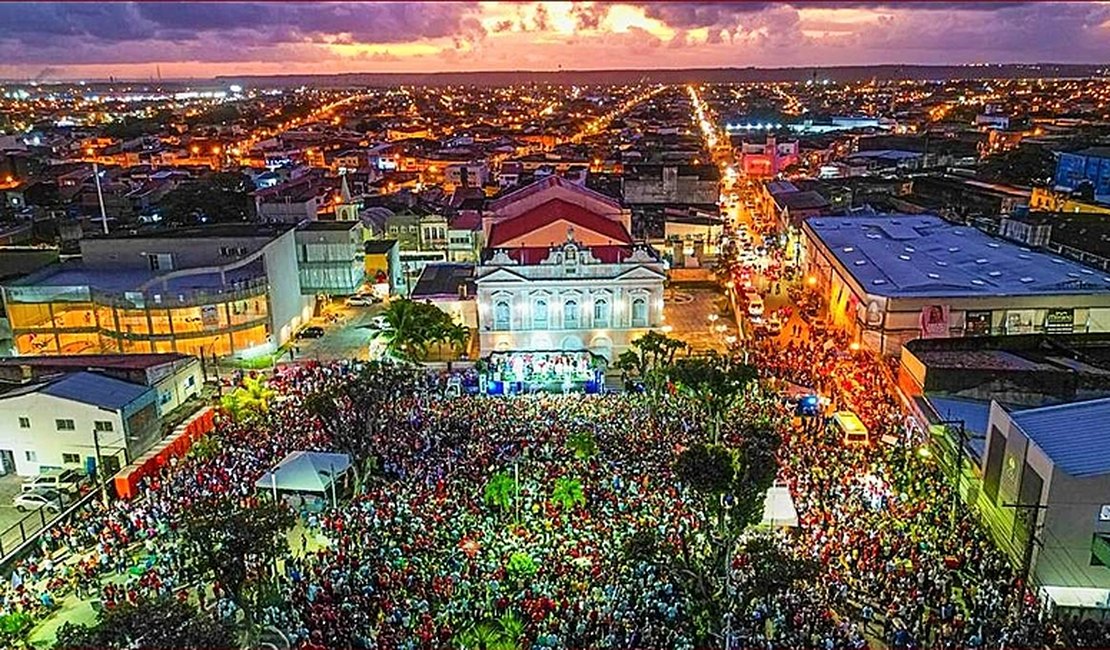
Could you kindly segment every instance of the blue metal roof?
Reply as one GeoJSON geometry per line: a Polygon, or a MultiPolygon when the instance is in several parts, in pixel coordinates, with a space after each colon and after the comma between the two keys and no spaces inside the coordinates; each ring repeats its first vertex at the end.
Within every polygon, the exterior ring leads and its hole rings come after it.
{"type": "Polygon", "coordinates": [[[1032,250],[1002,239],[992,237],[973,227],[956,225],[934,216],[906,215],[884,215],[863,217],[817,217],[806,220],[806,225],[831,253],[868,293],[889,297],[958,297],[1110,294],[1110,273],[1054,255],[1032,250]]]}
{"type": "Polygon", "coordinates": [[[1070,475],[1076,477],[1087,477],[1110,473],[1110,404],[1110,398],[1100,399],[1032,409],[1011,414],[1012,419],[1030,439],[1050,457],[1054,464],[1070,475]]]}
{"type": "Polygon", "coordinates": [[[40,389],[39,393],[67,399],[111,410],[117,411],[142,398],[154,389],[147,386],[135,384],[92,372],[78,372],[48,384],[40,389]]]}

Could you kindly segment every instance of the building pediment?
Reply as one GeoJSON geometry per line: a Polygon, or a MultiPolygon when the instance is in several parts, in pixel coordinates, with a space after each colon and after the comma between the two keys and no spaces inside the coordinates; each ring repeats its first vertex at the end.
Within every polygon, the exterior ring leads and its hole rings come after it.
{"type": "Polygon", "coordinates": [[[613,280],[635,280],[639,279],[648,280],[665,279],[665,273],[656,270],[646,266],[641,265],[620,274],[613,280]]]}
{"type": "Polygon", "coordinates": [[[479,284],[485,284],[503,282],[517,283],[530,281],[520,274],[507,268],[499,267],[481,275],[475,280],[479,284]]]}

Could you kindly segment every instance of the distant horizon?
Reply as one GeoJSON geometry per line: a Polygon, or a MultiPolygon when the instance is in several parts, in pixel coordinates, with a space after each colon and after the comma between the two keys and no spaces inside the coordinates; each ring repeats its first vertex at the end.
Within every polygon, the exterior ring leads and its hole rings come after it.
{"type": "MultiPolygon", "coordinates": [[[[0,83],[16,85],[36,84],[43,85],[56,85],[126,83],[183,83],[228,82],[240,79],[335,78],[365,77],[402,78],[425,77],[471,77],[521,75],[552,76],[595,75],[649,75],[653,74],[672,75],[684,73],[787,73],[783,77],[796,76],[800,73],[842,72],[876,70],[895,71],[904,69],[914,71],[943,70],[960,70],[971,71],[984,69],[1017,70],[1036,68],[1073,70],[1086,68],[1091,72],[1101,72],[1103,76],[1110,75],[1110,63],[1067,63],[1044,61],[1040,62],[999,62],[968,64],[926,64],[898,63],[768,66],[728,66],[625,68],[589,68],[546,70],[542,69],[447,71],[352,71],[325,73],[220,74],[215,76],[173,77],[164,76],[159,79],[148,77],[67,78],[37,79],[0,78],[0,83]]],[[[889,76],[883,80],[895,80],[901,77],[889,76]]],[[[961,78],[976,78],[970,75],[961,78]]]]}
{"type": "Polygon", "coordinates": [[[313,74],[459,74],[477,66],[488,72],[590,71],[596,61],[613,70],[658,70],[660,61],[669,69],[794,68],[886,65],[931,66],[1020,65],[1044,61],[1086,65],[1110,65],[1110,2],[867,2],[794,0],[790,2],[659,2],[590,3],[584,2],[440,3],[108,2],[0,3],[0,77],[15,80],[164,79],[187,80],[313,74]]]}

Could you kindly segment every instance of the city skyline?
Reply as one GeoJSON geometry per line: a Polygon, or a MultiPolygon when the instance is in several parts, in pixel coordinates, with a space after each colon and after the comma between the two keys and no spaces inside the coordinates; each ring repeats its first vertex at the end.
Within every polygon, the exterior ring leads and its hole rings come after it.
{"type": "Polygon", "coordinates": [[[0,6],[0,78],[45,80],[187,78],[233,75],[450,72],[469,71],[648,69],[878,65],[970,65],[984,63],[1102,63],[1110,60],[1110,2],[952,2],[630,3],[306,3],[302,4],[210,2],[203,3],[13,3],[0,6]]]}

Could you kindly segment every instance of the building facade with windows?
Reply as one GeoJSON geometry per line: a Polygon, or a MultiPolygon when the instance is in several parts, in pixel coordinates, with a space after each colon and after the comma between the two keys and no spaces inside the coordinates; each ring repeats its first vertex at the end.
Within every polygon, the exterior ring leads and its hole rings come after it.
{"type": "Polygon", "coordinates": [[[632,340],[663,324],[663,285],[666,274],[665,264],[650,245],[633,242],[628,230],[628,212],[609,198],[553,175],[492,202],[493,211],[483,216],[487,243],[475,276],[478,294],[480,343],[484,354],[492,351],[587,350],[611,360],[628,348],[632,340]]]}
{"type": "Polygon", "coordinates": [[[44,469],[64,468],[88,471],[97,466],[96,449],[100,448],[100,464],[112,472],[150,448],[159,437],[160,423],[155,389],[90,372],[80,372],[52,380],[25,385],[0,395],[0,463],[5,471],[25,476],[37,475],[44,469]]]}
{"type": "Polygon", "coordinates": [[[17,355],[179,353],[205,357],[254,354],[269,351],[289,340],[301,324],[310,318],[315,297],[301,295],[293,226],[233,224],[162,231],[140,235],[123,234],[81,240],[81,262],[57,264],[3,286],[3,293],[17,355]]]}
{"type": "Polygon", "coordinates": [[[295,238],[298,270],[301,292],[307,295],[346,296],[356,293],[362,285],[366,276],[363,227],[359,221],[313,221],[298,227],[295,238]]]}

